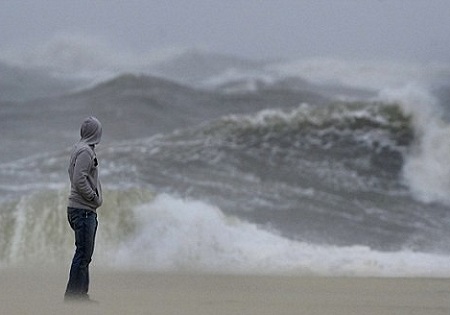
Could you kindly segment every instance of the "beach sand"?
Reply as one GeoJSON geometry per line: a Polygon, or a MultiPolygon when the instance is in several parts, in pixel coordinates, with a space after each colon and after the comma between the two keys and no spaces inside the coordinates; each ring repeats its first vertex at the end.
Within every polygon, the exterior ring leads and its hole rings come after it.
{"type": "Polygon", "coordinates": [[[450,279],[402,278],[362,278],[275,276],[261,276],[153,273],[114,271],[102,271],[97,268],[91,270],[91,283],[90,296],[99,303],[63,303],[63,295],[67,278],[67,271],[52,268],[35,270],[17,268],[0,270],[0,315],[15,314],[46,314],[130,314],[223,315],[263,314],[278,315],[284,314],[303,315],[347,315],[356,314],[360,315],[407,314],[427,315],[450,314],[450,279]]]}

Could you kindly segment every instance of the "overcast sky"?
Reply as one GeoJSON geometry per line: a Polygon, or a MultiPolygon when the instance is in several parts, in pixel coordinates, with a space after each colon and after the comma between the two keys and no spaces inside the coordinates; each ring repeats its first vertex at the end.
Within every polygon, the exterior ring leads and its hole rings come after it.
{"type": "Polygon", "coordinates": [[[103,1],[87,0],[40,0],[16,1],[2,0],[0,4],[0,50],[21,49],[31,50],[52,38],[72,35],[79,38],[102,41],[115,49],[125,51],[148,52],[175,47],[201,48],[217,52],[252,58],[279,58],[339,57],[367,59],[376,58],[421,61],[439,61],[450,62],[450,0],[444,0],[232,0],[107,0],[103,1]]]}

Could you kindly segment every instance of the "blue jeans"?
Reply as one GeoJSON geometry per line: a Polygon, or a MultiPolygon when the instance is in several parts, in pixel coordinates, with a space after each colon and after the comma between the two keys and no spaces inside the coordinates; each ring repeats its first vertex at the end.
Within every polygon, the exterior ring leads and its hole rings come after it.
{"type": "Polygon", "coordinates": [[[72,208],[69,207],[67,211],[68,217],[68,221],[75,234],[75,242],[76,250],[71,265],[69,278],[65,295],[68,298],[88,298],[87,294],[89,285],[89,265],[92,259],[92,255],[94,250],[95,238],[98,224],[97,215],[94,211],[72,208]]]}

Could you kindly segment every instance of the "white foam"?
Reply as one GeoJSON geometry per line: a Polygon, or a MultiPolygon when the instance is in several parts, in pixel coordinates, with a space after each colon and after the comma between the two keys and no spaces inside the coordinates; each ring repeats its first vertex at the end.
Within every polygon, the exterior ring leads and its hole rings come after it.
{"type": "Polygon", "coordinates": [[[300,76],[314,82],[324,84],[331,83],[357,87],[374,89],[379,91],[379,97],[382,101],[399,103],[406,115],[411,115],[416,139],[416,143],[407,156],[403,171],[405,182],[410,188],[414,196],[422,201],[429,202],[439,201],[450,205],[450,165],[447,161],[450,154],[450,125],[442,119],[443,116],[436,99],[429,93],[430,87],[447,82],[450,75],[450,65],[441,63],[420,64],[379,61],[350,61],[328,58],[315,58],[317,59],[298,60],[273,66],[273,71],[279,71],[280,74],[300,76]]]}
{"type": "Polygon", "coordinates": [[[411,115],[417,142],[407,157],[403,171],[406,182],[415,196],[421,200],[427,202],[439,201],[450,205],[450,163],[448,163],[448,157],[450,157],[450,125],[441,119],[442,115],[435,99],[431,96],[427,90],[417,85],[411,84],[399,89],[386,89],[380,93],[380,97],[384,100],[400,103],[406,114],[411,115]]]}
{"type": "Polygon", "coordinates": [[[449,257],[405,251],[394,253],[378,252],[362,246],[342,247],[312,245],[304,242],[289,240],[257,226],[225,215],[217,207],[198,201],[183,200],[167,195],[160,195],[153,202],[139,206],[135,210],[138,227],[134,234],[111,253],[104,258],[116,268],[135,269],[157,271],[178,271],[182,270],[225,273],[301,274],[364,276],[450,276],[450,268],[447,263],[449,257]]]}

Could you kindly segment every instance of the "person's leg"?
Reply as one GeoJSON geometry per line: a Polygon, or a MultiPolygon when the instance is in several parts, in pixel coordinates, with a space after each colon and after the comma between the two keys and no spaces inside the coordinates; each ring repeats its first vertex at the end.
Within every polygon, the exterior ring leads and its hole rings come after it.
{"type": "Polygon", "coordinates": [[[88,298],[87,294],[89,286],[89,267],[94,249],[95,238],[97,227],[97,217],[95,212],[78,209],[68,208],[68,217],[69,223],[75,234],[75,240],[76,250],[72,261],[69,278],[65,295],[68,298],[88,298]]]}
{"type": "Polygon", "coordinates": [[[86,213],[85,221],[86,225],[85,234],[85,260],[82,260],[82,270],[86,272],[83,276],[83,281],[81,285],[81,289],[83,293],[87,295],[90,280],[89,275],[89,265],[92,260],[92,257],[94,250],[96,233],[98,224],[97,217],[97,213],[90,211],[86,213]]]}

